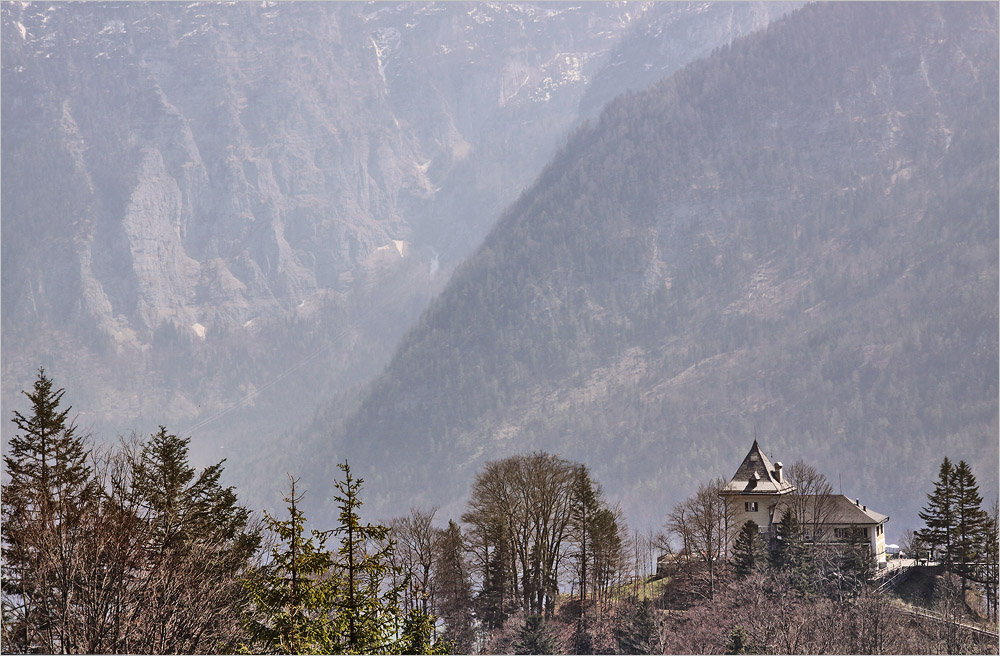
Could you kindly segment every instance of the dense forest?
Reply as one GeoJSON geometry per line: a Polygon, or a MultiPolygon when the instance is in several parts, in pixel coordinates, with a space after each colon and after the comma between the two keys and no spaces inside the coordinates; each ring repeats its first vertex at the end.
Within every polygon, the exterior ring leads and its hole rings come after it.
{"type": "MultiPolygon", "coordinates": [[[[757,429],[783,457],[814,461],[849,494],[877,500],[897,536],[916,519],[920,481],[932,475],[935,457],[944,448],[970,462],[997,462],[997,402],[997,13],[994,5],[973,3],[917,4],[835,3],[807,6],[687,67],[647,91],[613,101],[595,123],[579,130],[529,189],[506,212],[479,251],[463,265],[402,342],[389,367],[354,399],[338,399],[306,433],[297,433],[260,460],[323,453],[302,476],[323,481],[342,454],[370,473],[375,508],[396,514],[414,499],[451,508],[486,460],[540,448],[586,463],[641,525],[654,526],[663,500],[727,471],[757,429]],[[330,417],[353,404],[350,418],[331,430],[330,417]]],[[[996,468],[981,473],[985,484],[995,489],[996,468]]]]}
{"type": "MultiPolygon", "coordinates": [[[[880,579],[870,544],[859,538],[838,547],[807,541],[794,500],[781,519],[775,543],[766,545],[752,520],[739,527],[720,491],[725,480],[709,481],[672,509],[660,535],[630,533],[622,511],[610,503],[587,467],[553,454],[534,452],[488,462],[476,476],[460,521],[441,522],[436,509],[417,509],[381,524],[362,521],[364,481],[343,461],[331,489],[339,513],[331,529],[310,528],[301,504],[307,492],[290,475],[283,510],[256,514],[240,504],[235,489],[221,484],[223,462],[198,470],[189,463],[189,439],[161,430],[147,437],[134,436],[106,449],[74,425],[60,389],[40,370],[25,413],[15,411],[2,500],[3,533],[2,648],[5,653],[714,653],[993,653],[997,609],[997,508],[985,512],[971,467],[945,459],[925,509],[926,528],[915,534],[907,548],[941,564],[917,569],[931,583],[922,618],[880,579]]],[[[790,465],[789,480],[802,489],[829,489],[829,483],[808,464],[790,465]]]]}

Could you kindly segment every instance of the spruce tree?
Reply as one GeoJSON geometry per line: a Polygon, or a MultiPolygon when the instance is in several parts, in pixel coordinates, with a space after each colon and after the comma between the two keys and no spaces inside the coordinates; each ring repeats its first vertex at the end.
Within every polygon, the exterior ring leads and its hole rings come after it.
{"type": "Polygon", "coordinates": [[[652,603],[649,599],[643,599],[639,601],[630,603],[618,616],[613,629],[613,634],[617,644],[619,653],[626,654],[646,654],[659,653],[656,648],[658,633],[654,611],[652,603]]]}
{"type": "Polygon", "coordinates": [[[569,653],[576,654],[590,654],[595,653],[595,649],[594,640],[591,632],[589,612],[585,608],[581,608],[580,614],[576,621],[573,631],[570,637],[569,648],[569,653]]]}
{"type": "Polygon", "coordinates": [[[803,547],[801,541],[801,531],[797,519],[790,510],[786,510],[783,515],[777,527],[775,545],[771,553],[771,564],[778,569],[793,569],[801,565],[803,547]]]}
{"type": "Polygon", "coordinates": [[[1000,518],[998,518],[998,502],[994,501],[992,512],[988,515],[984,539],[985,549],[983,574],[982,581],[990,618],[996,623],[998,616],[998,592],[1000,592],[1000,518]]]}
{"type": "Polygon", "coordinates": [[[171,649],[193,653],[216,647],[215,641],[225,643],[239,624],[239,618],[234,609],[240,594],[239,580],[249,566],[260,542],[259,531],[248,527],[249,511],[238,504],[234,489],[220,484],[224,460],[199,472],[189,463],[188,446],[190,439],[171,434],[162,426],[142,448],[138,461],[134,463],[132,496],[142,513],[145,562],[140,573],[143,593],[133,623],[141,626],[143,630],[134,632],[129,643],[129,650],[157,653],[171,649]]]}
{"type": "Polygon", "coordinates": [[[953,478],[954,500],[954,511],[953,554],[950,559],[956,571],[962,577],[962,589],[964,594],[967,587],[967,579],[975,577],[975,567],[985,556],[988,525],[988,515],[981,507],[982,500],[976,479],[969,465],[963,460],[955,468],[953,478]]]}
{"type": "Polygon", "coordinates": [[[465,546],[460,527],[453,521],[449,521],[449,527],[441,532],[436,544],[437,556],[434,566],[434,583],[437,612],[444,623],[443,639],[452,642],[455,653],[471,653],[473,645],[473,609],[472,590],[467,567],[464,556],[465,546]]]}
{"type": "Polygon", "coordinates": [[[364,480],[352,478],[349,465],[346,461],[338,466],[344,473],[344,480],[334,483],[338,493],[335,497],[339,510],[339,525],[333,530],[341,539],[337,566],[344,581],[344,595],[338,602],[339,621],[347,650],[356,653],[385,652],[393,637],[389,630],[394,620],[399,617],[398,598],[406,585],[401,585],[382,594],[382,582],[390,574],[392,542],[388,542],[388,527],[361,523],[359,509],[362,504],[360,492],[364,480]]]}
{"type": "Polygon", "coordinates": [[[296,479],[291,478],[290,492],[284,499],[287,504],[288,519],[279,520],[265,512],[265,526],[278,540],[271,550],[268,562],[243,581],[248,607],[244,617],[244,624],[249,637],[240,647],[244,653],[342,653],[343,649],[334,616],[338,600],[343,596],[343,581],[333,573],[334,554],[325,548],[330,531],[311,530],[311,537],[305,537],[305,517],[300,507],[303,494],[296,494],[296,479]]]}
{"type": "Polygon", "coordinates": [[[747,520],[743,525],[734,542],[733,559],[733,564],[735,572],[739,577],[744,578],[754,571],[763,561],[765,547],[759,535],[759,526],[752,520],[747,520]]]}
{"type": "Polygon", "coordinates": [[[487,547],[483,569],[483,581],[475,601],[478,616],[489,629],[500,629],[509,616],[514,602],[508,595],[511,585],[509,573],[513,556],[511,542],[507,533],[506,524],[500,521],[491,521],[484,529],[484,534],[490,542],[487,547]]]}
{"type": "Polygon", "coordinates": [[[865,586],[875,573],[877,565],[869,540],[859,529],[850,529],[849,543],[842,550],[839,557],[841,575],[840,579],[843,591],[850,597],[855,597],[863,591],[865,586]]]}
{"type": "Polygon", "coordinates": [[[542,616],[538,615],[528,615],[515,641],[514,654],[552,654],[557,653],[558,643],[542,616]]]}
{"type": "Polygon", "coordinates": [[[338,525],[332,531],[342,539],[335,565],[344,589],[336,602],[337,625],[343,650],[349,653],[403,653],[413,649],[426,649],[427,653],[446,652],[447,644],[433,641],[434,618],[414,608],[404,617],[398,600],[408,584],[404,579],[401,583],[393,584],[403,573],[400,567],[393,565],[394,543],[390,538],[387,526],[361,523],[359,510],[363,502],[360,496],[363,480],[353,478],[347,461],[337,466],[344,472],[344,479],[335,483],[336,493],[334,497],[339,508],[338,525]]]}
{"type": "Polygon", "coordinates": [[[736,626],[730,633],[730,638],[726,645],[726,654],[757,654],[762,653],[752,642],[750,636],[742,626],[736,626]]]}
{"type": "Polygon", "coordinates": [[[939,549],[943,552],[944,564],[950,569],[954,547],[954,529],[956,521],[955,511],[956,501],[954,483],[954,469],[949,459],[945,457],[939,469],[939,475],[933,492],[927,495],[929,503],[918,515],[926,524],[925,528],[917,532],[917,536],[931,551],[931,560],[939,549]]]}
{"type": "Polygon", "coordinates": [[[581,602],[586,600],[589,582],[593,575],[594,545],[593,535],[594,531],[594,517],[601,508],[600,493],[593,482],[586,467],[581,465],[576,472],[572,486],[570,500],[570,526],[572,540],[576,548],[573,554],[576,565],[581,602]]]}
{"type": "Polygon", "coordinates": [[[2,488],[3,545],[3,593],[4,651],[39,651],[57,653],[78,649],[73,643],[71,608],[73,592],[80,565],[78,552],[86,526],[85,518],[99,497],[88,460],[88,438],[77,434],[76,427],[69,419],[70,407],[60,407],[65,390],[54,388],[53,382],[41,368],[30,392],[23,392],[32,405],[29,414],[14,411],[13,423],[17,429],[9,442],[9,455],[3,457],[9,481],[2,488]]]}

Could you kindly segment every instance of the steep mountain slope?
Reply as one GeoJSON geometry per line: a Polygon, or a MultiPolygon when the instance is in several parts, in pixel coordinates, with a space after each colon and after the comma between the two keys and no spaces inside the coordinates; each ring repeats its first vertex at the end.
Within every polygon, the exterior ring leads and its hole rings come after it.
{"type": "MultiPolygon", "coordinates": [[[[392,346],[461,259],[479,243],[499,213],[537,173],[576,120],[585,88],[632,25],[693,9],[685,5],[611,4],[411,3],[5,3],[1,9],[3,37],[3,390],[4,415],[41,364],[66,388],[82,422],[106,434],[161,424],[199,434],[195,450],[244,449],[250,452],[313,411],[316,404],[372,376],[388,359],[392,346]]],[[[707,14],[694,51],[718,45],[788,9],[786,5],[758,10],[750,20],[732,20],[743,8],[707,14]]],[[[697,53],[665,52],[652,58],[657,67],[689,60],[697,53]]],[[[623,87],[610,84],[601,91],[608,98],[623,87]]],[[[619,69],[646,65],[622,58],[619,69]]]]}
{"type": "Polygon", "coordinates": [[[317,487],[329,473],[328,465],[347,456],[369,483],[377,510],[388,515],[417,503],[442,505],[454,515],[474,473],[487,460],[532,449],[552,450],[592,466],[595,476],[640,527],[659,525],[667,509],[709,477],[731,475],[755,432],[775,459],[810,461],[845,491],[894,517],[890,538],[909,526],[943,455],[973,461],[985,491],[997,484],[997,7],[986,4],[835,3],[807,6],[672,76],[652,89],[611,103],[594,127],[581,130],[513,206],[403,341],[396,355],[343,427],[315,426],[307,446],[317,487]]]}

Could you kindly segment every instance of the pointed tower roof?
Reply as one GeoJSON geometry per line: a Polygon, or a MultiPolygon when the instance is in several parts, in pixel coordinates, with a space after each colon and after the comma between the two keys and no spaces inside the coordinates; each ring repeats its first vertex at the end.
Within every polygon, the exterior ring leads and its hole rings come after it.
{"type": "Polygon", "coordinates": [[[781,462],[774,466],[760,448],[756,438],[748,453],[730,481],[722,490],[722,494],[785,494],[795,489],[780,475],[781,462]]]}

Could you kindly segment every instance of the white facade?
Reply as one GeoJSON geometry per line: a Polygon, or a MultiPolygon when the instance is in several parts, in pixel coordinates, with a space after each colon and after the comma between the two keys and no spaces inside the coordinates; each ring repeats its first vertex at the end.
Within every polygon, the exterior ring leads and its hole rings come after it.
{"type": "Polygon", "coordinates": [[[772,463],[755,442],[730,481],[721,492],[730,510],[731,531],[735,534],[749,520],[753,520],[767,540],[774,539],[776,527],[786,510],[796,507],[800,513],[813,520],[802,522],[803,538],[809,542],[824,543],[832,546],[849,544],[859,533],[868,541],[875,556],[881,563],[886,560],[884,525],[890,517],[870,509],[858,500],[853,501],[844,495],[820,495],[794,496],[795,489],[783,476],[781,462],[772,463]]]}

